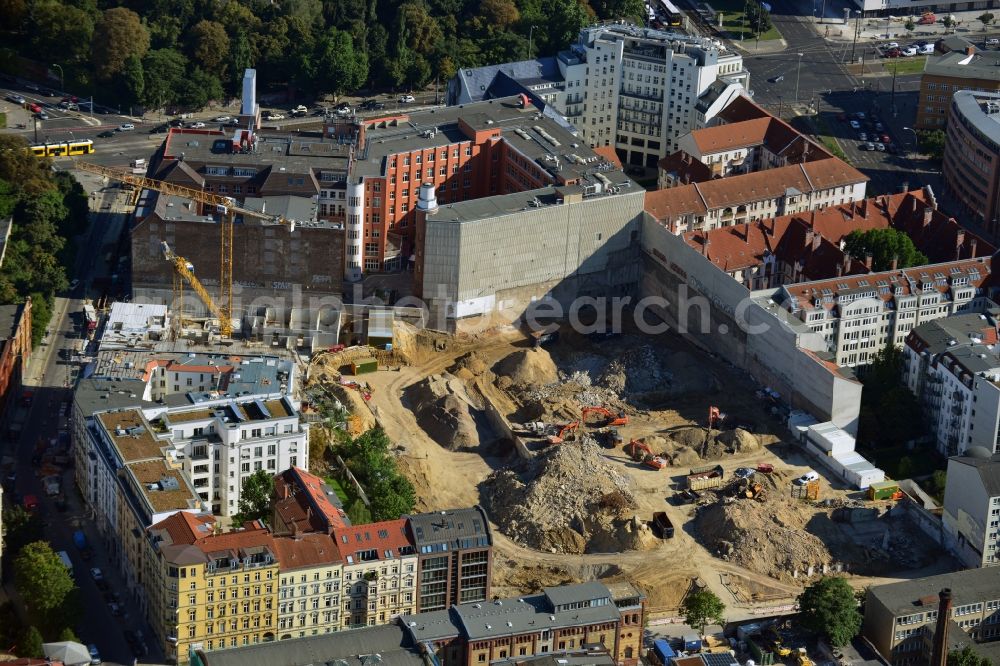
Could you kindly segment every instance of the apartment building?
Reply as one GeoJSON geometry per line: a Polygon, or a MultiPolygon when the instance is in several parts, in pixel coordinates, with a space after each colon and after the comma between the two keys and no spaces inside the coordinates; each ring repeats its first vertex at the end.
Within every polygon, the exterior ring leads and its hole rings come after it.
{"type": "Polygon", "coordinates": [[[900,346],[913,328],[925,322],[963,312],[981,312],[994,305],[985,294],[990,280],[991,257],[980,257],[898,270],[837,277],[816,281],[781,286],[771,300],[814,333],[821,335],[838,366],[855,366],[869,363],[872,356],[888,344],[900,346]]]}
{"type": "Polygon", "coordinates": [[[997,437],[1000,430],[1000,390],[995,382],[1000,376],[1000,358],[995,350],[997,339],[997,323],[992,311],[985,314],[965,314],[936,319],[916,327],[904,338],[904,379],[908,387],[921,402],[924,418],[941,454],[947,456],[961,455],[973,447],[982,447],[991,452],[997,449],[997,437]]]}
{"type": "Polygon", "coordinates": [[[400,620],[414,643],[426,646],[442,666],[471,666],[482,663],[492,663],[548,654],[556,656],[588,646],[602,645],[620,666],[635,666],[638,662],[645,615],[645,598],[633,588],[625,592],[622,608],[616,605],[615,594],[606,586],[594,582],[543,589],[543,593],[514,598],[496,599],[490,602],[458,605],[448,609],[403,616],[400,620]]]}
{"type": "Polygon", "coordinates": [[[942,129],[947,124],[954,94],[964,90],[980,92],[1000,92],[1000,73],[997,68],[1000,63],[1000,52],[988,50],[978,50],[972,45],[963,50],[929,56],[925,64],[920,87],[916,118],[914,126],[919,129],[942,129]]]}
{"type": "Polygon", "coordinates": [[[344,584],[342,626],[346,629],[385,623],[400,615],[414,613],[416,606],[417,574],[418,560],[406,518],[390,521],[334,529],[333,538],[343,560],[343,576],[344,584]]]}
{"type": "MultiPolygon", "coordinates": [[[[20,433],[11,429],[11,417],[17,408],[17,402],[21,397],[21,389],[23,373],[31,351],[31,320],[32,304],[29,296],[24,304],[0,306],[0,333],[3,337],[0,341],[0,411],[0,429],[13,439],[20,433]]],[[[0,251],[0,261],[2,261],[2,251],[0,251]]]]}
{"type": "Polygon", "coordinates": [[[150,528],[151,565],[163,590],[162,605],[149,615],[154,631],[166,648],[168,661],[186,662],[191,650],[209,650],[247,646],[275,640],[278,615],[279,566],[272,535],[261,523],[248,523],[241,531],[204,535],[199,530],[187,536],[195,538],[189,543],[173,541],[173,535],[184,536],[186,531],[175,524],[186,519],[175,514],[165,521],[150,528]]]}
{"type": "Polygon", "coordinates": [[[677,151],[659,161],[658,185],[663,188],[783,167],[801,163],[828,159],[834,157],[826,148],[802,135],[782,119],[775,117],[744,94],[738,94],[715,117],[708,126],[694,130],[679,139],[677,151]]]}
{"type": "Polygon", "coordinates": [[[942,169],[946,191],[954,196],[962,207],[962,212],[972,218],[995,237],[1000,231],[1000,114],[1000,93],[991,93],[960,90],[952,95],[942,169]]]}
{"type": "Polygon", "coordinates": [[[980,446],[966,448],[965,455],[949,458],[942,521],[947,544],[955,555],[968,567],[1000,567],[1000,455],[980,446]]]}
{"type": "Polygon", "coordinates": [[[867,589],[862,635],[871,642],[881,655],[897,666],[904,666],[928,663],[930,649],[939,611],[939,590],[951,590],[951,618],[959,630],[975,641],[994,641],[1000,638],[1000,578],[993,569],[980,568],[871,587],[867,589]]]}
{"type": "Polygon", "coordinates": [[[736,225],[863,200],[869,178],[836,157],[824,159],[700,182],[696,182],[645,193],[645,211],[674,234],[683,234],[690,231],[708,231],[715,228],[736,225]]]}
{"type": "Polygon", "coordinates": [[[489,521],[483,509],[478,505],[472,508],[443,511],[407,516],[417,556],[417,580],[416,613],[444,609],[451,605],[486,601],[489,597],[492,568],[492,537],[489,521]]]}
{"type": "Polygon", "coordinates": [[[349,526],[350,522],[335,491],[321,478],[297,467],[292,467],[275,476],[275,497],[274,514],[272,522],[275,536],[296,536],[312,533],[331,535],[336,528],[349,526]]]}
{"type": "Polygon", "coordinates": [[[278,596],[278,636],[279,640],[338,631],[341,627],[341,605],[343,562],[334,540],[328,534],[310,533],[291,537],[274,538],[274,544],[280,569],[278,596]]]}

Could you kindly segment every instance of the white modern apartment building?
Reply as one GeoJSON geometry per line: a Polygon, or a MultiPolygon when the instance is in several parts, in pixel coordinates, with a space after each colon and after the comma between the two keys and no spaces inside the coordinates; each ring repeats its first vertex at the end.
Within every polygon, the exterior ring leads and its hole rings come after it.
{"type": "Polygon", "coordinates": [[[748,83],[749,73],[744,69],[742,55],[727,50],[719,41],[627,25],[611,24],[587,28],[581,31],[578,42],[557,57],[565,82],[565,109],[559,109],[576,128],[591,147],[612,146],[622,152],[628,165],[655,168],[659,159],[675,151],[680,137],[702,126],[748,83]],[[726,86],[712,88],[721,79],[726,86]],[[711,100],[701,98],[711,92],[711,100]]]}
{"type": "Polygon", "coordinates": [[[837,365],[850,367],[868,364],[874,354],[889,344],[901,346],[912,328],[925,322],[962,312],[981,312],[996,306],[983,293],[990,276],[991,257],[980,257],[939,264],[875,273],[840,276],[828,279],[781,286],[771,300],[788,313],[790,319],[797,319],[811,331],[822,336],[837,365]]]}
{"type": "Polygon", "coordinates": [[[966,566],[975,567],[1000,566],[1000,455],[992,454],[984,447],[974,446],[966,450],[966,455],[949,458],[947,480],[942,518],[947,543],[953,552],[966,566]]]}
{"type": "Polygon", "coordinates": [[[997,449],[997,439],[1000,426],[1000,361],[996,347],[997,337],[997,321],[989,314],[967,314],[934,320],[914,328],[905,339],[905,380],[909,389],[919,398],[924,409],[924,418],[928,421],[939,451],[946,456],[960,455],[974,447],[981,447],[991,454],[997,449]]]}

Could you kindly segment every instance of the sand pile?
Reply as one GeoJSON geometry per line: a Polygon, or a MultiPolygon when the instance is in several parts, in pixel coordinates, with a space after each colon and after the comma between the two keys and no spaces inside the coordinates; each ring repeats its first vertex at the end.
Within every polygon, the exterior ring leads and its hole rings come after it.
{"type": "Polygon", "coordinates": [[[815,509],[808,504],[789,499],[785,493],[766,493],[764,502],[724,498],[699,510],[695,519],[695,532],[706,547],[724,560],[731,561],[752,571],[781,580],[791,580],[795,572],[804,575],[811,566],[817,573],[823,564],[831,564],[834,558],[825,544],[819,537],[806,531],[806,526],[815,516],[815,509]]]}
{"type": "Polygon", "coordinates": [[[584,441],[556,446],[530,462],[524,474],[520,475],[509,469],[498,470],[490,475],[481,485],[481,497],[492,519],[504,534],[516,542],[531,548],[553,552],[575,553],[596,552],[617,552],[625,550],[651,548],[657,541],[646,525],[634,519],[635,502],[628,477],[604,459],[598,445],[584,441]]]}
{"type": "Polygon", "coordinates": [[[473,448],[479,445],[480,439],[473,413],[479,406],[467,392],[463,383],[456,377],[448,373],[432,375],[409,387],[404,391],[404,396],[415,415],[419,425],[432,439],[449,450],[465,448],[473,448]]]}
{"type": "Polygon", "coordinates": [[[500,378],[507,378],[509,385],[536,386],[554,383],[559,379],[558,370],[549,353],[541,348],[528,350],[520,350],[510,354],[496,363],[493,370],[500,378]]]}
{"type": "Polygon", "coordinates": [[[713,460],[737,453],[750,453],[761,448],[761,441],[753,434],[741,429],[728,430],[724,431],[712,430],[706,443],[705,429],[693,426],[680,428],[670,431],[666,447],[661,450],[671,460],[678,460],[670,464],[677,465],[692,464],[699,460],[713,460]]]}
{"type": "Polygon", "coordinates": [[[490,370],[483,356],[478,351],[474,351],[459,357],[449,370],[456,377],[465,381],[481,376],[490,370]]]}

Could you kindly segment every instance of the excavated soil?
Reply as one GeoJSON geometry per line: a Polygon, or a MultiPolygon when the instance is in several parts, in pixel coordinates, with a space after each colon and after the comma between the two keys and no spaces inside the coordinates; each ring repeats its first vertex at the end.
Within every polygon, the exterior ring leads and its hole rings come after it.
{"type": "Polygon", "coordinates": [[[468,393],[464,384],[456,377],[448,373],[433,375],[407,388],[403,395],[412,408],[418,423],[431,439],[447,449],[452,450],[465,449],[478,447],[480,443],[480,434],[473,414],[480,406],[468,393]]]}
{"type": "Polygon", "coordinates": [[[500,379],[509,386],[541,386],[554,383],[560,378],[556,365],[546,350],[539,348],[528,350],[519,350],[510,354],[498,362],[493,369],[500,379]]]}
{"type": "Polygon", "coordinates": [[[657,545],[658,540],[646,524],[635,517],[636,503],[628,477],[603,458],[596,444],[583,441],[553,447],[527,464],[522,475],[508,468],[495,471],[481,484],[481,495],[491,518],[505,535],[517,543],[531,548],[557,553],[586,553],[649,549],[657,545]]]}
{"type": "Polygon", "coordinates": [[[695,532],[708,548],[724,560],[730,561],[754,572],[787,581],[804,574],[812,567],[817,573],[824,564],[832,564],[835,558],[821,539],[805,529],[816,514],[815,507],[788,497],[786,492],[768,492],[764,501],[724,498],[698,510],[695,520],[695,532]]]}

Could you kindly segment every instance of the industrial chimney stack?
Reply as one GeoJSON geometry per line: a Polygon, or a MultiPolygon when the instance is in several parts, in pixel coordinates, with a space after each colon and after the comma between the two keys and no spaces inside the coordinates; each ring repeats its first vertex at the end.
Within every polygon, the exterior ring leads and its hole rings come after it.
{"type": "Polygon", "coordinates": [[[950,588],[945,588],[940,591],[939,595],[940,599],[937,620],[937,624],[933,644],[933,654],[930,662],[930,666],[946,666],[948,653],[948,630],[952,606],[952,593],[950,588]]]}

